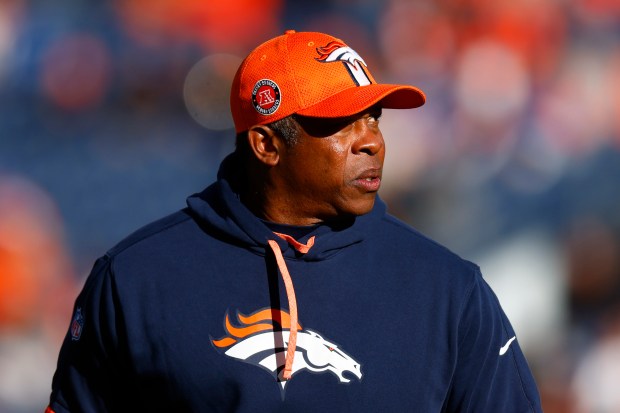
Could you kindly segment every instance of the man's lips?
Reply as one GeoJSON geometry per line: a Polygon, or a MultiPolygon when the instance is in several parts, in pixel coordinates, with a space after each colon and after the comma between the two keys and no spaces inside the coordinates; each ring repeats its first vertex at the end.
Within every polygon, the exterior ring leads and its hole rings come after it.
{"type": "Polygon", "coordinates": [[[366,170],[355,179],[355,185],[369,192],[375,192],[379,190],[381,183],[381,170],[379,169],[366,170]]]}

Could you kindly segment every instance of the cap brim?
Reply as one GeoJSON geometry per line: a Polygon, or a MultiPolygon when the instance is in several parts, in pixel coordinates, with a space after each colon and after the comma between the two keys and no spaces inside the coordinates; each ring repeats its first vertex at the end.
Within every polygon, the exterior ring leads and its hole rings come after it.
{"type": "Polygon", "coordinates": [[[405,85],[381,84],[372,84],[370,85],[350,88],[333,95],[328,98],[296,112],[298,114],[303,116],[314,117],[334,118],[350,116],[362,112],[378,103],[382,108],[393,109],[408,109],[420,107],[425,103],[426,99],[425,94],[416,87],[405,85]]]}

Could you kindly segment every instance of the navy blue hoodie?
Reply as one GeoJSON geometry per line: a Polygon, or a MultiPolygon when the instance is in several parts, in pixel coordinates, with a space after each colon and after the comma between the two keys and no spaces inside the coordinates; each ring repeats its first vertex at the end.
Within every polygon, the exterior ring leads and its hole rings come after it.
{"type": "Polygon", "coordinates": [[[138,230],[98,259],[75,304],[73,319],[61,350],[50,401],[49,412],[410,412],[542,412],[537,388],[510,323],[476,265],[462,259],[390,215],[379,198],[371,212],[343,223],[302,228],[270,225],[255,217],[239,200],[226,173],[221,173],[216,183],[187,199],[188,207],[138,230]],[[282,380],[282,371],[292,323],[288,306],[289,301],[269,239],[278,243],[293,282],[298,312],[297,335],[292,379],[282,380]],[[274,234],[274,230],[287,233],[305,245],[312,236],[315,244],[305,253],[300,253],[292,244],[274,234]]]}

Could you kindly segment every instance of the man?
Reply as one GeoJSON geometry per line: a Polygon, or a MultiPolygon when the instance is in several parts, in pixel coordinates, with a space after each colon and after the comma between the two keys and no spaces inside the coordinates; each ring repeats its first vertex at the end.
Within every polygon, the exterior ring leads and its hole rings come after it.
{"type": "Polygon", "coordinates": [[[477,266],[462,259],[386,213],[386,207],[378,197],[385,147],[378,123],[383,108],[417,108],[426,102],[423,92],[411,86],[376,84],[362,58],[342,41],[325,34],[288,31],[256,48],[242,63],[232,84],[231,105],[237,136],[237,150],[222,162],[216,183],[188,198],[187,208],[137,231],[98,259],[76,303],[73,318],[59,358],[48,412],[190,411],[203,412],[541,412],[537,389],[513,330],[477,266]]]}

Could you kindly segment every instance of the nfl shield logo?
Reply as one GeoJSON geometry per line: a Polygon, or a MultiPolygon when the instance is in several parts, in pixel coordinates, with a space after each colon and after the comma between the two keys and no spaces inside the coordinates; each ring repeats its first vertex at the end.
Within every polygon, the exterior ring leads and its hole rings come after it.
{"type": "Polygon", "coordinates": [[[82,314],[82,311],[80,307],[78,307],[75,312],[71,325],[70,329],[71,335],[72,340],[79,340],[82,332],[84,322],[84,318],[82,314]]]}

